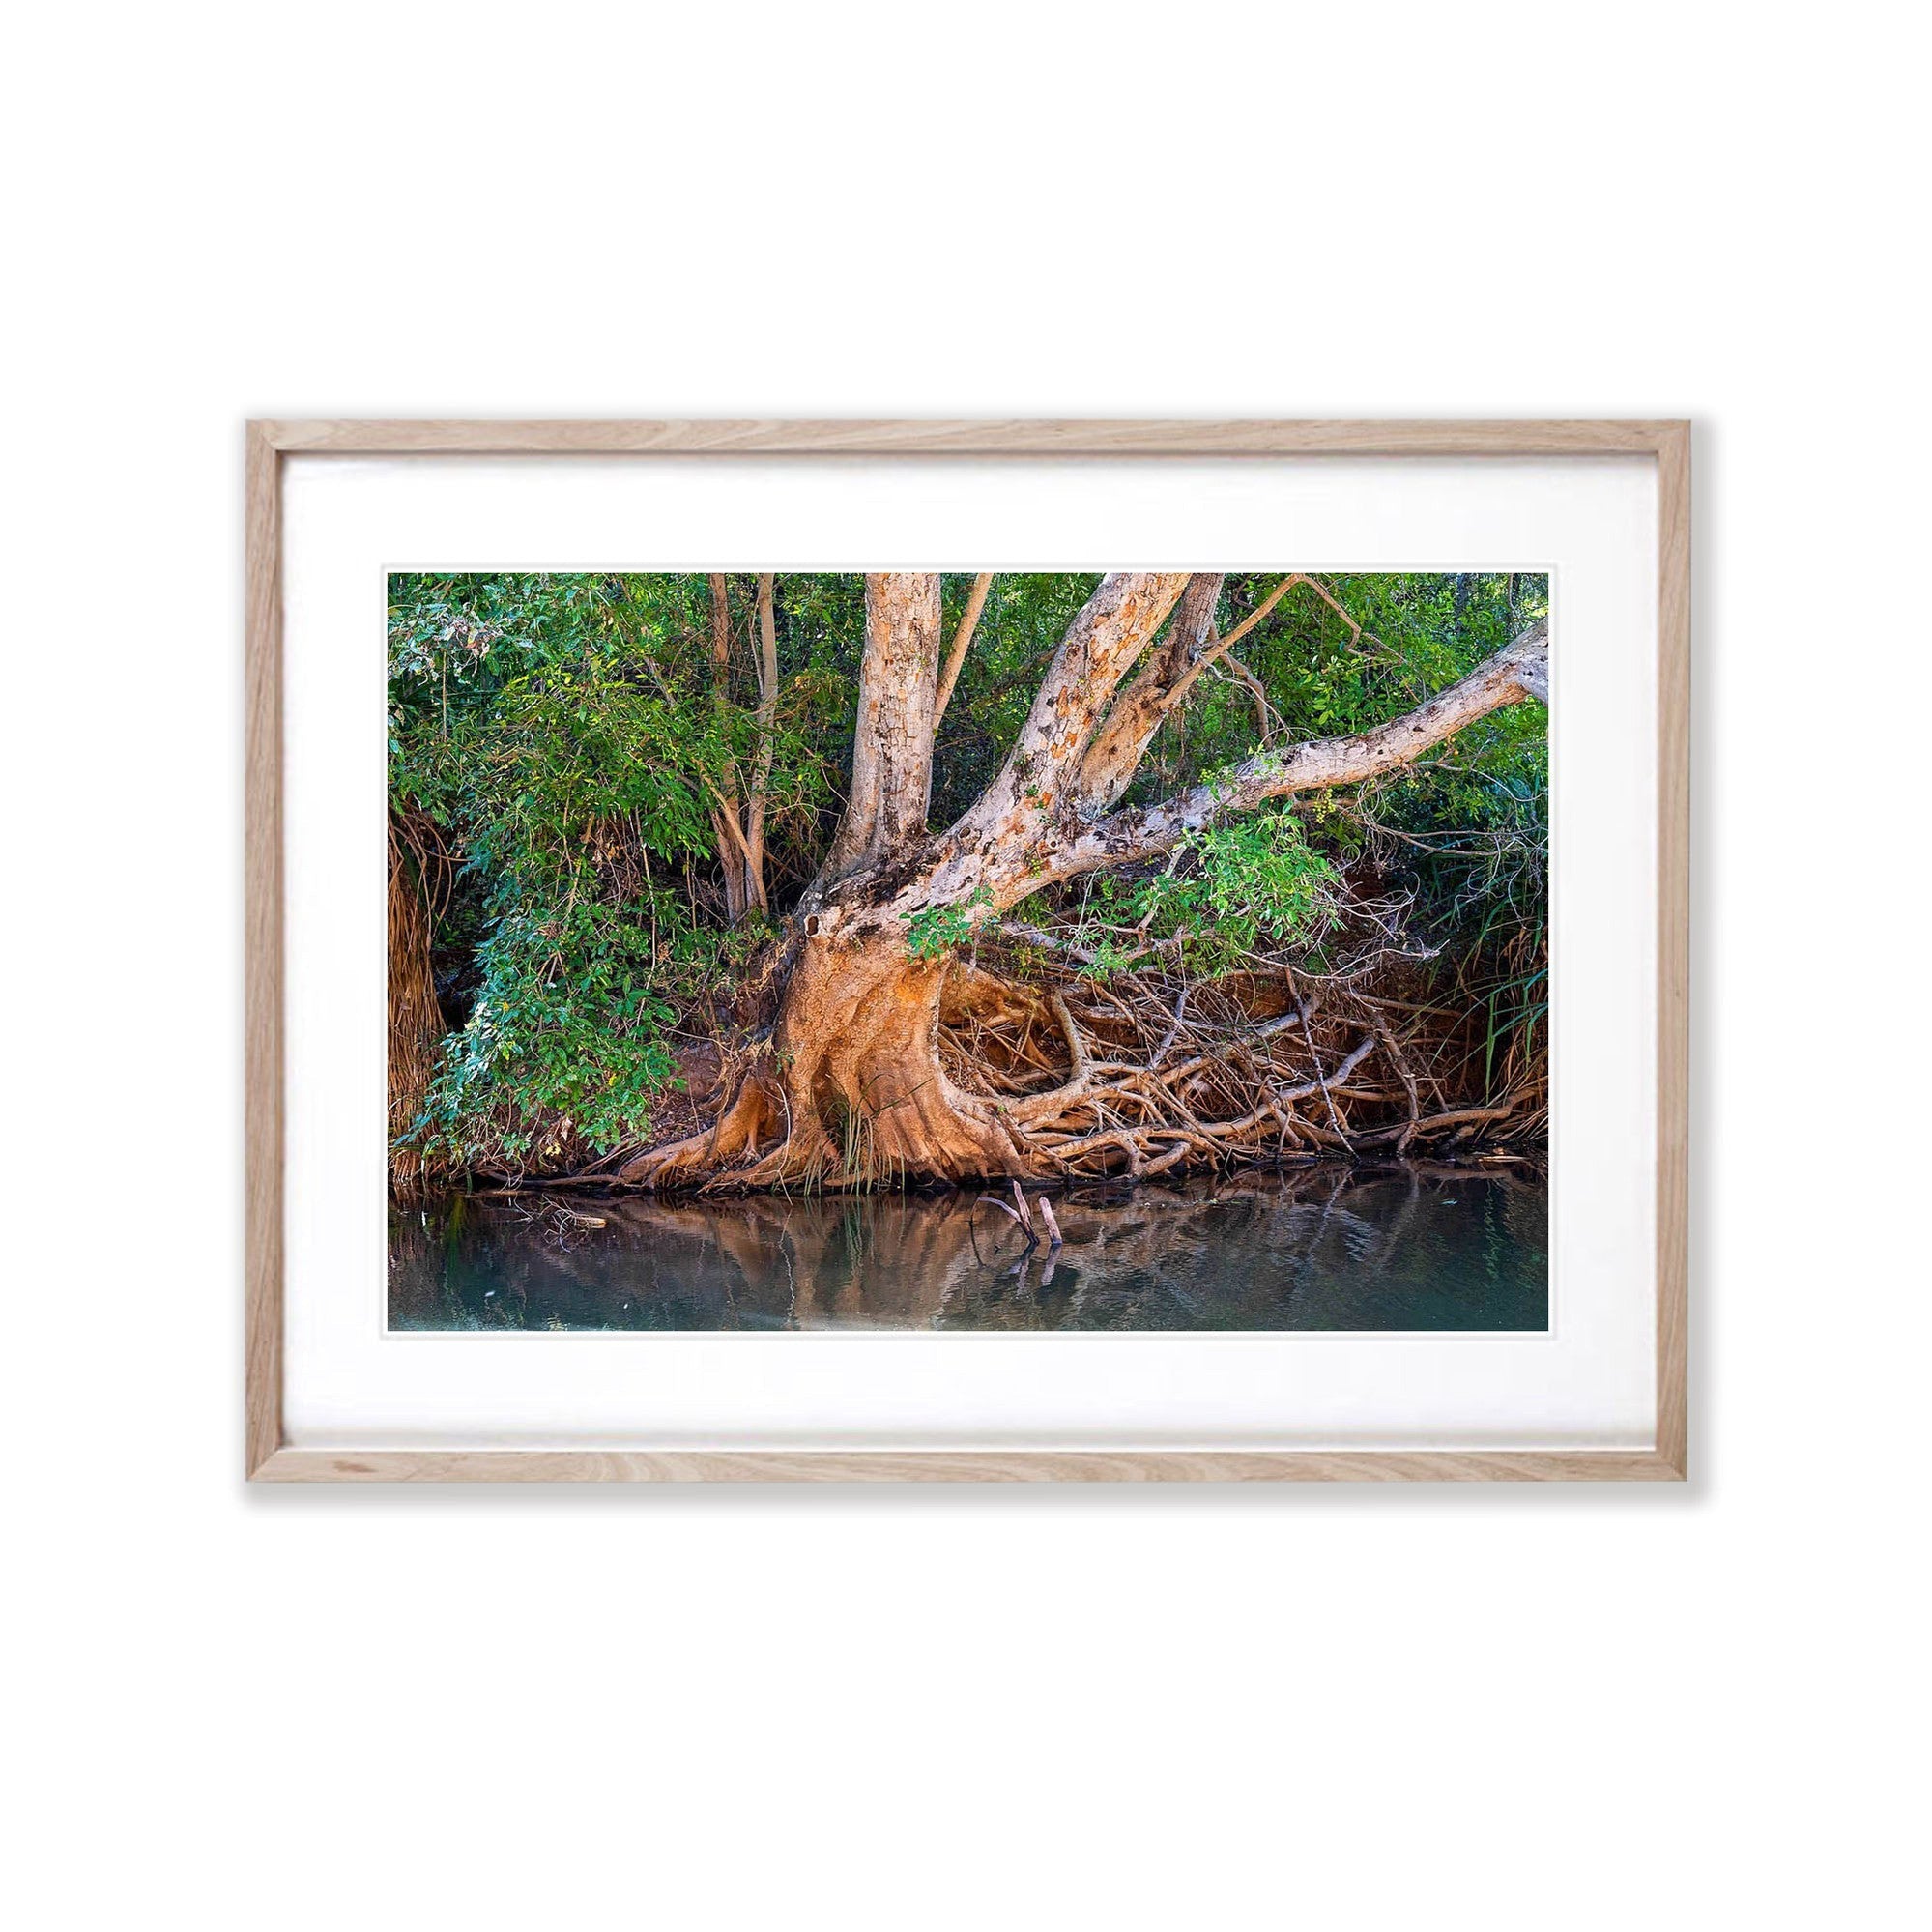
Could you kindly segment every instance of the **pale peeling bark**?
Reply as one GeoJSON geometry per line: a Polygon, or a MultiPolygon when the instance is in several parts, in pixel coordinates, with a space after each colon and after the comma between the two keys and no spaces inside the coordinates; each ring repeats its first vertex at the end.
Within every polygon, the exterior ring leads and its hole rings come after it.
{"type": "Polygon", "coordinates": [[[924,837],[930,801],[934,707],[938,662],[941,580],[937,573],[869,574],[866,579],[866,643],[861,674],[851,783],[847,812],[814,890],[887,858],[924,837]]]}
{"type": "Polygon", "coordinates": [[[1077,787],[1081,763],[1097,725],[1118,686],[1171,612],[1190,581],[1189,573],[1111,573],[1106,577],[1070,626],[1036,695],[1012,754],[987,792],[961,823],[983,826],[1004,822],[1017,806],[1051,815],[1077,787]]]}
{"type": "Polygon", "coordinates": [[[1357,783],[1400,766],[1491,711],[1547,690],[1547,633],[1541,621],[1455,684],[1402,716],[1365,734],[1312,741],[1252,757],[1212,786],[1203,785],[1164,803],[1090,820],[1081,817],[1076,791],[1059,799],[1011,794],[1012,764],[960,822],[917,855],[922,862],[847,878],[831,894],[813,901],[814,930],[891,928],[929,908],[968,904],[979,917],[1001,913],[1055,881],[1158,855],[1218,818],[1247,812],[1275,797],[1357,783]]]}
{"type": "Polygon", "coordinates": [[[1081,811],[1089,813],[1106,810],[1125,792],[1157,730],[1169,711],[1169,699],[1208,639],[1224,579],[1223,573],[1193,573],[1181,597],[1166,640],[1120,696],[1081,759],[1078,790],[1081,811]]]}
{"type": "Polygon", "coordinates": [[[1197,786],[1175,799],[1102,819],[1060,843],[1049,858],[1039,884],[1158,855],[1219,817],[1253,811],[1271,798],[1359,783],[1399,767],[1491,711],[1531,697],[1547,702],[1547,626],[1541,620],[1519,638],[1485,660],[1464,678],[1404,715],[1361,735],[1314,740],[1250,758],[1215,783],[1197,786]]]}
{"type": "Polygon", "coordinates": [[[860,743],[854,762],[853,805],[829,858],[799,905],[808,933],[829,932],[844,922],[884,927],[924,908],[970,902],[997,909],[982,893],[998,894],[1007,869],[1023,870],[1061,837],[1058,827],[1077,802],[1080,762],[1115,689],[1167,619],[1187,586],[1189,573],[1110,573],[1070,625],[1039,688],[1012,753],[980,798],[951,829],[929,843],[923,840],[923,813],[930,783],[931,735],[928,730],[919,769],[919,825],[897,840],[859,836],[870,829],[859,774],[862,757],[870,769],[887,761],[887,749],[868,743],[865,680],[885,678],[874,668],[873,580],[868,579],[868,649],[862,687],[860,743]]]}

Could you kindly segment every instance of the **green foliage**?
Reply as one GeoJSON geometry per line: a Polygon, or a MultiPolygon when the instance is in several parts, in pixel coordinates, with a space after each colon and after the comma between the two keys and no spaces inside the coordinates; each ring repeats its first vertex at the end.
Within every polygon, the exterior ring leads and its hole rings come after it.
{"type": "Polygon", "coordinates": [[[518,1169],[577,1146],[602,1151],[647,1132],[652,1098],[678,1080],[670,1029],[682,1009],[745,953],[756,935],[722,930],[690,891],[694,871],[714,858],[710,790],[762,757],[769,760],[768,810],[775,829],[813,810],[827,793],[829,766],[819,748],[821,697],[810,676],[793,680],[767,729],[743,695],[717,689],[708,648],[708,595],[704,579],[531,575],[391,578],[389,620],[389,781],[391,801],[440,824],[465,861],[437,937],[466,955],[456,1014],[417,1136],[457,1166],[518,1169]]]}
{"type": "MultiPolygon", "coordinates": [[[[677,1030],[705,1000],[725,997],[766,928],[725,926],[714,803],[765,772],[768,877],[779,911],[816,868],[837,822],[850,767],[864,636],[864,579],[849,572],[777,578],[778,687],[769,709],[760,707],[750,576],[731,578],[732,646],[722,676],[712,655],[710,589],[702,575],[526,573],[393,575],[389,588],[389,779],[392,805],[432,822],[460,865],[434,926],[440,990],[450,1029],[419,1136],[458,1165],[513,1170],[617,1145],[649,1132],[651,1106],[678,1078],[677,1030]]],[[[1497,711],[1404,769],[1355,790],[1214,824],[1188,841],[1165,872],[1082,885],[1096,974],[1123,970],[1152,942],[1176,941],[1198,971],[1223,970],[1268,949],[1319,945],[1340,898],[1361,879],[1460,945],[1499,947],[1542,913],[1546,845],[1546,717],[1529,703],[1497,711]]],[[[1530,575],[1387,573],[1336,576],[1293,587],[1240,644],[1241,678],[1211,667],[1155,737],[1123,804],[1166,798],[1257,751],[1380,724],[1455,680],[1547,609],[1547,582],[1530,575]]],[[[968,806],[1006,757],[1054,649],[1098,578],[1065,572],[1000,574],[995,582],[935,747],[932,822],[943,826],[968,806]]],[[[907,916],[908,949],[931,961],[970,940],[990,901],[983,895],[907,916]]],[[[1280,573],[1230,575],[1215,618],[1223,635],[1268,597],[1280,573]]],[[[943,579],[944,634],[951,639],[973,580],[963,572],[943,579]]]]}
{"type": "Polygon", "coordinates": [[[978,914],[993,903],[991,891],[982,886],[963,902],[924,908],[914,913],[900,915],[908,923],[908,949],[921,961],[938,958],[954,950],[969,938],[978,914]]]}
{"type": "MultiPolygon", "coordinates": [[[[1237,653],[1262,688],[1276,742],[1354,734],[1398,715],[1464,675],[1547,610],[1547,580],[1519,574],[1368,573],[1322,578],[1319,588],[1297,584],[1242,643],[1237,653]]],[[[1255,696],[1249,685],[1209,673],[1197,686],[1190,703],[1159,735],[1128,795],[1130,802],[1149,802],[1255,750],[1261,737],[1255,696]]],[[[1453,746],[1457,763],[1490,770],[1541,771],[1545,733],[1542,707],[1525,705],[1495,713],[1453,746]]],[[[1281,579],[1278,573],[1229,576],[1216,620],[1224,632],[1263,602],[1281,579]]]]}
{"type": "Polygon", "coordinates": [[[1185,850],[1196,861],[1194,868],[1162,875],[1145,889],[1155,930],[1197,933],[1201,945],[1233,957],[1251,953],[1263,943],[1305,943],[1334,920],[1333,897],[1341,879],[1331,860],[1311,849],[1301,824],[1288,811],[1274,811],[1211,827],[1190,837],[1185,850]]]}
{"type": "Polygon", "coordinates": [[[1104,880],[1095,893],[1111,928],[1101,936],[1085,973],[1103,980],[1124,969],[1153,941],[1176,937],[1196,969],[1212,974],[1252,962],[1263,948],[1310,944],[1334,924],[1341,879],[1332,859],[1311,847],[1299,820],[1289,810],[1270,810],[1194,832],[1177,848],[1170,864],[1153,877],[1137,880],[1104,880]]]}
{"type": "MultiPolygon", "coordinates": [[[[1410,902],[1410,923],[1438,943],[1461,950],[1501,935],[1502,926],[1539,917],[1544,897],[1547,844],[1547,717],[1542,706],[1524,703],[1496,710],[1411,764],[1347,793],[1310,794],[1295,806],[1312,841],[1341,870],[1372,876],[1377,890],[1410,902]]],[[[1362,732],[1401,713],[1452,683],[1548,611],[1547,578],[1524,573],[1369,573],[1333,576],[1293,588],[1239,648],[1266,701],[1272,744],[1362,732]]],[[[1156,800],[1254,752],[1263,740],[1256,698],[1247,685],[1208,675],[1182,714],[1156,738],[1127,797],[1130,803],[1156,800]]],[[[1216,620],[1224,631],[1265,599],[1280,578],[1272,574],[1229,577],[1216,620]]]]}
{"type": "MultiPolygon", "coordinates": [[[[466,1024],[447,1041],[421,1131],[425,1142],[464,1164],[519,1165],[557,1154],[573,1138],[601,1152],[643,1131],[649,1120],[648,1095],[673,1080],[678,1071],[663,1035],[678,1011],[652,923],[595,903],[573,903],[551,918],[527,909],[527,887],[511,879],[499,888],[496,918],[477,952],[482,988],[466,1024]]],[[[650,912],[673,910],[671,895],[651,891],[650,912]]]]}

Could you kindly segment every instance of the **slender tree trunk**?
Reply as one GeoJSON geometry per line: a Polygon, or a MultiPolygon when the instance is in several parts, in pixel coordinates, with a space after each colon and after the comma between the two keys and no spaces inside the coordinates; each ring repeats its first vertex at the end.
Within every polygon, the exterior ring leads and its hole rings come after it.
{"type": "Polygon", "coordinates": [[[971,644],[994,579],[994,573],[980,573],[975,579],[954,638],[939,676],[933,715],[935,733],[946,709],[971,644]]]}
{"type": "MultiPolygon", "coordinates": [[[[735,795],[715,798],[710,815],[724,883],[728,922],[735,926],[743,919],[748,906],[745,844],[737,801],[735,795]]],[[[730,620],[728,581],[724,573],[710,573],[707,578],[710,600],[710,648],[714,705],[721,715],[728,704],[730,662],[730,620]]]]}
{"type": "Polygon", "coordinates": [[[757,713],[760,737],[747,802],[745,846],[746,895],[761,911],[769,911],[764,874],[764,838],[768,787],[773,759],[772,732],[775,724],[778,678],[776,646],[774,575],[765,572],[758,578],[756,612],[759,639],[758,666],[760,700],[757,713]]]}
{"type": "MultiPolygon", "coordinates": [[[[759,631],[758,674],[760,740],[750,780],[742,785],[734,777],[730,795],[714,795],[710,816],[724,880],[729,923],[738,924],[752,908],[768,911],[764,857],[766,804],[772,759],[771,732],[776,712],[777,670],[773,575],[766,573],[759,577],[755,614],[759,631]]],[[[710,573],[707,578],[711,606],[710,643],[714,698],[721,713],[728,703],[731,644],[729,587],[724,573],[710,573]]]]}
{"type": "Polygon", "coordinates": [[[432,962],[430,912],[420,865],[392,811],[389,827],[388,936],[388,1126],[391,1150],[390,1172],[397,1191],[407,1197],[431,1176],[431,1166],[416,1146],[396,1144],[422,1114],[445,1025],[436,992],[432,962]]]}

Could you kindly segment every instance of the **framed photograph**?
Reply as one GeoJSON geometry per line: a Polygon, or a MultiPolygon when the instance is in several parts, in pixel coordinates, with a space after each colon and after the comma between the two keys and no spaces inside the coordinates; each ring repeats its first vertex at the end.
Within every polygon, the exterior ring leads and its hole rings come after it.
{"type": "Polygon", "coordinates": [[[247,1476],[258,1481],[1681,1480],[1686,1474],[1689,431],[1684,422],[258,421],[247,426],[247,1476]]]}

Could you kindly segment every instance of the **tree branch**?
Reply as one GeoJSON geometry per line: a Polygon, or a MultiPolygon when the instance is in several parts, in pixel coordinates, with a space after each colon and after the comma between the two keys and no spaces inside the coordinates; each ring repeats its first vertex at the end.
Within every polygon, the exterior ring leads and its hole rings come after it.
{"type": "Polygon", "coordinates": [[[730,843],[735,846],[748,876],[753,856],[738,822],[735,806],[727,802],[725,795],[708,776],[701,773],[701,781],[715,802],[712,816],[715,828],[729,835],[730,843]]]}
{"type": "Polygon", "coordinates": [[[1422,752],[1490,712],[1529,697],[1547,702],[1547,625],[1541,620],[1521,637],[1487,659],[1459,681],[1404,715],[1366,733],[1344,737],[1311,740],[1283,750],[1258,752],[1219,780],[1154,806],[1117,813],[1086,826],[1065,841],[1009,904],[1047,883],[1169,851],[1183,838],[1223,815],[1252,811],[1270,798],[1361,782],[1408,764],[1422,752]]]}
{"type": "Polygon", "coordinates": [[[970,839],[1012,824],[1016,814],[1044,816],[1054,809],[1062,793],[1076,786],[1080,762],[1114,690],[1169,614],[1189,582],[1189,573],[1110,573],[1068,628],[1036,693],[1026,720],[1003,768],[954,831],[970,839]]]}
{"type": "MultiPolygon", "coordinates": [[[[753,901],[764,905],[759,867],[741,830],[737,777],[734,766],[731,773],[733,791],[730,799],[707,779],[706,784],[716,801],[710,814],[718,836],[719,855],[725,883],[727,917],[735,926],[753,901]],[[735,851],[725,851],[727,832],[735,851]]],[[[722,714],[728,703],[730,664],[730,613],[728,581],[725,573],[706,573],[710,603],[710,646],[714,704],[722,714]]]]}
{"type": "Polygon", "coordinates": [[[978,621],[994,580],[994,573],[981,573],[976,576],[953,641],[941,671],[933,708],[933,726],[936,733],[943,716],[974,635],[978,621]]]}
{"type": "Polygon", "coordinates": [[[1222,573],[1192,573],[1164,645],[1121,694],[1081,759],[1079,782],[1081,809],[1088,814],[1106,810],[1124,793],[1171,702],[1169,694],[1192,680],[1188,667],[1212,630],[1213,617],[1224,580],[1222,573]]]}
{"type": "Polygon", "coordinates": [[[1286,577],[1262,603],[1224,637],[1217,639],[1210,649],[1197,660],[1165,696],[1161,708],[1163,714],[1178,706],[1197,679],[1209,667],[1223,658],[1269,614],[1292,587],[1302,583],[1313,583],[1312,579],[1299,573],[1286,577]]]}
{"type": "MultiPolygon", "coordinates": [[[[898,917],[908,891],[922,904],[956,904],[1035,851],[1051,850],[1078,784],[1079,763],[1114,690],[1166,620],[1188,584],[1189,573],[1109,573],[1070,624],[1037,691],[1016,743],[1000,770],[967,812],[931,846],[924,874],[900,885],[887,904],[870,908],[880,920],[898,917]]],[[[924,831],[930,793],[939,594],[938,576],[881,575],[867,577],[867,649],[862,670],[851,792],[845,822],[821,871],[799,903],[810,929],[829,909],[864,903],[857,881],[865,870],[904,854],[924,831]]]]}

